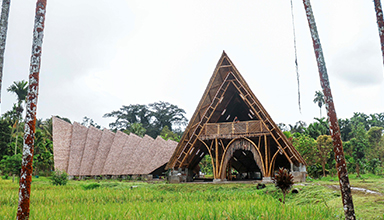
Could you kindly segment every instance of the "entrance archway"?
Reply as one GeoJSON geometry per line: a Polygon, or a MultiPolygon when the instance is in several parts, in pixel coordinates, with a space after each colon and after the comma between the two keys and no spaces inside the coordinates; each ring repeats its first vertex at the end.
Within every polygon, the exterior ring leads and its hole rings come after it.
{"type": "Polygon", "coordinates": [[[265,175],[263,161],[259,151],[257,147],[254,143],[246,139],[238,139],[234,141],[229,145],[224,153],[221,169],[220,177],[222,180],[226,179],[228,175],[228,171],[232,166],[240,172],[249,173],[248,175],[252,175],[252,173],[260,172],[263,177],[265,175]]]}

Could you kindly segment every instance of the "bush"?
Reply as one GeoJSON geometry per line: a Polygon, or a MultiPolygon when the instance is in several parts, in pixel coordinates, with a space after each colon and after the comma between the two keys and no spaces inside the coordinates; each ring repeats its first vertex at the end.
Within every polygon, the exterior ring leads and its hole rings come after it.
{"type": "Polygon", "coordinates": [[[68,181],[68,174],[66,172],[62,171],[54,171],[52,174],[52,184],[55,185],[66,185],[68,181]]]}
{"type": "Polygon", "coordinates": [[[100,187],[100,184],[98,183],[89,183],[91,184],[86,184],[82,185],[82,187],[84,190],[88,190],[93,189],[100,187]]]}

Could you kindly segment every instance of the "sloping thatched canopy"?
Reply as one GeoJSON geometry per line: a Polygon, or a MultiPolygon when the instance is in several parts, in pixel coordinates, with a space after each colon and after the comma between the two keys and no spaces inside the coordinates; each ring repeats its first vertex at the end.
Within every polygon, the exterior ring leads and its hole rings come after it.
{"type": "Polygon", "coordinates": [[[205,91],[184,133],[167,166],[168,169],[188,168],[190,170],[194,170],[205,154],[211,155],[214,172],[215,179],[223,179],[228,177],[226,174],[227,168],[233,167],[237,170],[260,171],[263,176],[269,177],[279,167],[286,167],[292,169],[301,167],[306,164],[303,159],[278,127],[253,93],[248,85],[225,52],[223,52],[205,91]]]}

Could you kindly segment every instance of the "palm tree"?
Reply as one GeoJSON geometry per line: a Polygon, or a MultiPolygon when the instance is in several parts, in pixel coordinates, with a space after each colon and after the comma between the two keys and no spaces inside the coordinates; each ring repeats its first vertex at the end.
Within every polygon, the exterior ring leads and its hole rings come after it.
{"type": "Polygon", "coordinates": [[[14,126],[15,126],[17,130],[16,132],[15,149],[15,154],[17,153],[17,149],[18,131],[18,127],[19,129],[18,123],[21,118],[22,118],[22,114],[23,110],[22,103],[25,102],[28,92],[28,88],[27,84],[29,84],[24,80],[20,81],[18,81],[13,83],[7,90],[9,92],[16,94],[17,98],[17,102],[18,104],[16,110],[17,114],[17,118],[15,123],[14,126]]]}
{"type": "Polygon", "coordinates": [[[10,0],[3,0],[2,3],[2,8],[0,20],[0,104],[1,102],[1,93],[2,79],[3,71],[4,55],[6,40],[7,33],[8,21],[10,5],[10,0]]]}
{"type": "Polygon", "coordinates": [[[315,97],[313,101],[315,103],[317,103],[320,109],[320,119],[321,117],[322,119],[321,108],[325,102],[324,97],[324,95],[320,90],[315,92],[315,97]]]}

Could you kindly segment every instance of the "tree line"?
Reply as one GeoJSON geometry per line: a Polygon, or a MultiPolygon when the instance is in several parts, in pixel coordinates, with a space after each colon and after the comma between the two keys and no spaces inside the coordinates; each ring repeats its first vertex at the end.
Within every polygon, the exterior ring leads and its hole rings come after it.
{"type": "MultiPolygon", "coordinates": [[[[347,167],[349,173],[356,173],[358,177],[362,173],[370,172],[376,174],[382,174],[384,169],[382,162],[384,159],[384,113],[377,113],[368,115],[363,113],[354,113],[353,117],[338,120],[345,156],[347,167]]],[[[332,139],[329,133],[328,121],[324,118],[315,118],[315,121],[307,126],[305,122],[299,121],[292,125],[286,125],[280,122],[279,126],[290,141],[303,157],[307,164],[307,170],[310,176],[314,177],[325,176],[328,174],[334,175],[338,173],[335,168],[335,163],[332,139]]]]}
{"type": "MultiPolygon", "coordinates": [[[[185,111],[176,105],[167,102],[159,101],[147,105],[137,104],[127,106],[123,105],[120,109],[105,114],[104,117],[114,118],[116,120],[108,125],[113,132],[121,131],[128,134],[133,133],[142,137],[146,134],[154,138],[160,135],[166,140],[171,139],[178,142],[188,121],[185,116],[185,111]]],[[[14,83],[6,89],[9,92],[15,94],[16,100],[12,108],[0,116],[0,172],[6,179],[10,175],[19,175],[21,169],[21,165],[24,130],[24,117],[23,117],[25,102],[27,94],[27,82],[23,80],[14,83]]],[[[53,151],[52,118],[46,119],[38,119],[36,122],[35,142],[33,165],[34,175],[49,175],[54,168],[53,151]]],[[[88,127],[91,126],[101,129],[102,127],[89,117],[85,116],[81,124],[88,127]]],[[[69,123],[71,123],[70,119],[64,117],[56,116],[69,123]]]]}

